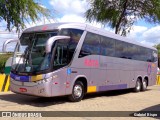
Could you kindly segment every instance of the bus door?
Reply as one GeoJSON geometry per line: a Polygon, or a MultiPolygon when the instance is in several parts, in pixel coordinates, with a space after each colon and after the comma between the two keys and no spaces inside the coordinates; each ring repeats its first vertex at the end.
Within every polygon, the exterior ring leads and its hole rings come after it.
{"type": "Polygon", "coordinates": [[[57,96],[61,95],[65,95],[66,91],[67,84],[66,80],[67,82],[67,68],[66,66],[68,65],[67,56],[68,43],[69,39],[62,39],[55,41],[53,51],[53,58],[54,56],[53,64],[53,68],[55,72],[54,71],[53,80],[54,78],[56,79],[52,81],[54,81],[53,84],[52,90],[52,94],[56,96],[57,94],[57,96]]]}

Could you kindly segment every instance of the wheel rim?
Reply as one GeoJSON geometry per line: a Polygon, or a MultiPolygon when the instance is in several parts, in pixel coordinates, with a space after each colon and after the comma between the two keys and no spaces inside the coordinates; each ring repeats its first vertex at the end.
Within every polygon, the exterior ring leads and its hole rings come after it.
{"type": "Polygon", "coordinates": [[[147,88],[147,84],[145,80],[143,83],[143,88],[146,89],[147,88]]]}
{"type": "Polygon", "coordinates": [[[137,81],[137,88],[136,86],[137,90],[140,90],[140,83],[141,82],[137,81]]]}
{"type": "Polygon", "coordinates": [[[74,96],[77,98],[81,97],[82,93],[82,87],[79,85],[75,85],[74,90],[74,96]]]}

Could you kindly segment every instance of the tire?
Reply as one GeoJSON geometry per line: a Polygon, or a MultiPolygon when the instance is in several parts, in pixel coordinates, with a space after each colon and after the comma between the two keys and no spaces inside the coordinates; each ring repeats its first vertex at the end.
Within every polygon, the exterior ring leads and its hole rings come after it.
{"type": "Polygon", "coordinates": [[[134,90],[134,92],[139,92],[141,90],[142,86],[142,84],[139,78],[138,77],[134,90]]]}
{"type": "Polygon", "coordinates": [[[147,87],[147,80],[143,79],[145,80],[142,82],[142,87],[141,91],[146,91],[147,87]]]}
{"type": "Polygon", "coordinates": [[[72,90],[72,94],[69,96],[69,100],[72,102],[78,102],[82,100],[84,96],[84,86],[82,82],[80,81],[76,81],[74,85],[72,90]]]}

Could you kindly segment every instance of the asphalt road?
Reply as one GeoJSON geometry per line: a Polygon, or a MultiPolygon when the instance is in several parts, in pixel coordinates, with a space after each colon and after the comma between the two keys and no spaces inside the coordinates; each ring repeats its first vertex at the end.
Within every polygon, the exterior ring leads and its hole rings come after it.
{"type": "MultiPolygon", "coordinates": [[[[53,117],[55,118],[47,117],[37,118],[38,120],[43,119],[48,119],[46,120],[54,119],[65,120],[63,119],[72,120],[77,119],[86,120],[103,119],[105,120],[110,119],[108,120],[119,119],[125,120],[132,119],[140,119],[144,120],[144,119],[148,120],[153,119],[160,119],[155,116],[154,118],[152,117],[113,117],[100,117],[101,112],[99,115],[98,112],[88,113],[90,114],[98,117],[90,117],[85,116],[75,117],[75,115],[71,113],[71,114],[64,111],[160,111],[160,86],[151,86],[153,87],[148,87],[148,90],[144,92],[135,93],[130,90],[110,91],[102,93],[90,94],[86,95],[84,99],[82,101],[74,103],[68,101],[67,97],[61,97],[45,98],[41,98],[29,96],[21,95],[10,92],[0,93],[0,111],[62,111],[64,112],[61,112],[57,113],[59,117],[53,117]],[[68,116],[70,116],[66,118],[62,116],[64,115],[68,116]],[[74,117],[74,118],[71,119],[70,117],[74,117]]],[[[22,118],[18,117],[18,118],[15,119],[28,119],[28,118],[22,118]]],[[[7,119],[14,119],[16,118],[4,118],[7,119]]],[[[31,120],[36,118],[29,118],[30,120],[31,120]]],[[[117,115],[119,114],[121,113],[117,113],[117,115]]],[[[106,113],[109,114],[110,116],[110,113],[106,113]]]]}

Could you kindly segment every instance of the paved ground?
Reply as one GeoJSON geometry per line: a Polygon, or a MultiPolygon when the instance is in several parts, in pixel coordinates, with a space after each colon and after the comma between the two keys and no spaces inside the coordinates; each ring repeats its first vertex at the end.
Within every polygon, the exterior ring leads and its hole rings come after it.
{"type": "MultiPolygon", "coordinates": [[[[160,86],[153,86],[148,88],[148,90],[144,92],[134,93],[130,90],[113,91],[102,93],[94,94],[90,94],[85,97],[81,102],[76,103],[72,103],[68,101],[66,97],[46,98],[40,98],[15,94],[11,92],[5,93],[0,93],[0,111],[140,111],[149,110],[147,111],[153,110],[160,111],[160,86]]],[[[139,118],[122,118],[118,117],[116,118],[112,118],[106,117],[108,118],[101,117],[97,118],[99,117],[93,118],[89,117],[67,118],[62,117],[58,118],[51,118],[47,117],[42,119],[57,119],[62,120],[66,119],[69,120],[78,119],[87,120],[102,119],[107,120],[107,119],[111,120],[116,119],[123,119],[121,120],[128,119],[140,119],[144,120],[145,119],[147,120],[154,119],[150,117],[146,118],[141,117],[139,118]]],[[[60,116],[64,114],[69,114],[64,112],[63,112],[59,113],[61,114],[60,116]]],[[[40,120],[40,117],[36,119],[40,120]]],[[[19,118],[17,119],[21,119],[23,118],[19,118]]],[[[9,119],[11,118],[6,118],[9,119]]]]}

